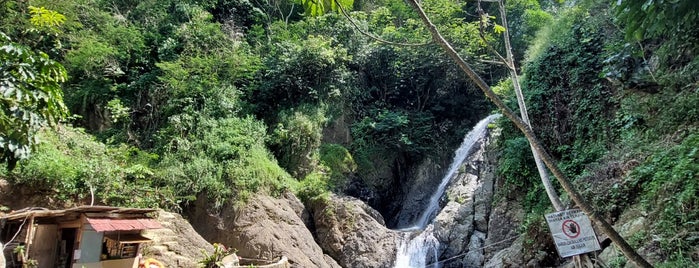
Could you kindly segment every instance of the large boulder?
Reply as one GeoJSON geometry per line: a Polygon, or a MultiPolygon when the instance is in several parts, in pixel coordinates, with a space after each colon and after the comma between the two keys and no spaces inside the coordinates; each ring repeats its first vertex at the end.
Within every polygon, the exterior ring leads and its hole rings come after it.
{"type": "MultiPolygon", "coordinates": [[[[639,204],[626,209],[620,216],[618,222],[614,225],[614,229],[623,237],[627,239],[634,236],[635,234],[649,232],[649,222],[639,204]]],[[[615,246],[610,245],[603,249],[598,258],[605,263],[617,263],[621,268],[623,263],[623,267],[635,267],[634,262],[627,261],[622,252],[615,246]]],[[[652,263],[656,262],[662,259],[658,252],[656,242],[655,242],[637,249],[638,253],[652,263]]],[[[610,242],[605,234],[598,232],[598,237],[602,240],[607,240],[610,242]]]]}
{"type": "Polygon", "coordinates": [[[227,246],[237,248],[239,257],[270,260],[283,256],[287,256],[292,267],[313,267],[330,268],[339,266],[333,259],[325,255],[320,247],[314,240],[313,236],[305,224],[303,219],[307,216],[302,204],[292,193],[286,193],[278,198],[262,195],[255,195],[243,205],[226,204],[219,211],[211,211],[204,196],[198,199],[189,213],[193,225],[205,239],[211,242],[217,242],[227,246]]]}
{"type": "Polygon", "coordinates": [[[523,267],[528,266],[523,262],[524,258],[524,246],[523,248],[524,239],[523,237],[519,237],[510,243],[504,243],[508,246],[498,251],[491,257],[486,261],[483,267],[489,268],[512,267],[523,267]]]}
{"type": "Polygon", "coordinates": [[[153,240],[153,242],[146,246],[143,253],[145,258],[153,258],[163,263],[167,267],[198,267],[198,262],[204,258],[206,254],[211,254],[213,251],[213,246],[200,236],[184,218],[178,214],[162,211],[158,211],[155,219],[164,227],[161,229],[156,229],[143,231],[143,235],[153,240]]]}
{"type": "Polygon", "coordinates": [[[515,238],[519,237],[518,227],[521,226],[525,213],[522,207],[520,199],[510,200],[505,197],[496,204],[496,205],[493,209],[488,222],[489,226],[485,245],[491,245],[484,249],[484,253],[487,260],[495,257],[493,256],[498,252],[512,245],[515,238]]]}
{"type": "Polygon", "coordinates": [[[377,268],[393,266],[393,258],[396,254],[396,241],[398,233],[387,228],[383,218],[378,212],[359,200],[351,197],[340,197],[332,195],[327,199],[321,199],[314,201],[311,209],[315,225],[316,235],[321,247],[344,267],[360,268],[365,267],[377,268]]]}

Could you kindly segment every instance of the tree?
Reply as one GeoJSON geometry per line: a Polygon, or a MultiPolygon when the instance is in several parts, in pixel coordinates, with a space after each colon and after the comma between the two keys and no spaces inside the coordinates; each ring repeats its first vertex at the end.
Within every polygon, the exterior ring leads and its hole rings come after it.
{"type": "MultiPolygon", "coordinates": [[[[495,25],[495,30],[502,32],[505,46],[506,57],[502,57],[498,52],[492,49],[495,54],[499,57],[503,64],[507,67],[516,96],[521,118],[527,126],[531,127],[527,110],[520,84],[512,48],[510,37],[510,29],[508,25],[505,7],[502,0],[497,0],[498,8],[502,25],[503,26],[495,25]]],[[[549,199],[556,211],[560,211],[564,209],[564,207],[549,178],[546,168],[539,155],[534,148],[532,144],[530,144],[535,162],[542,182],[549,199]]],[[[482,21],[488,20],[487,14],[481,14],[482,21]]],[[[486,42],[485,37],[482,41],[486,42]]],[[[487,2],[491,1],[483,1],[487,2]]]]}
{"type": "Polygon", "coordinates": [[[35,133],[42,127],[49,125],[53,125],[65,117],[68,113],[64,104],[60,84],[66,80],[67,76],[66,71],[61,64],[50,59],[48,55],[39,51],[34,51],[28,47],[14,42],[4,33],[0,32],[0,39],[2,43],[0,49],[0,162],[6,162],[9,170],[13,169],[19,159],[27,158],[30,154],[32,147],[38,143],[35,133]]]}
{"type": "Polygon", "coordinates": [[[459,66],[482,91],[503,113],[510,120],[521,130],[532,146],[536,154],[538,154],[572,199],[591,219],[619,247],[624,255],[630,260],[640,267],[653,267],[629,245],[610,224],[594,211],[590,205],[574,187],[572,183],[568,178],[560,169],[555,161],[542,145],[528,124],[515,114],[493,91],[485,82],[456,51],[451,45],[440,33],[437,28],[426,15],[419,3],[415,0],[410,0],[409,3],[418,13],[421,19],[430,32],[433,38],[459,66]]]}

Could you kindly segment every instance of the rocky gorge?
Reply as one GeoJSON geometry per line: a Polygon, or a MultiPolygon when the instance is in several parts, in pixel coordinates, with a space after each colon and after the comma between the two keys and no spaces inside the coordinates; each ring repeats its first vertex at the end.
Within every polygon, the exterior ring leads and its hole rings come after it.
{"type": "MultiPolygon", "coordinates": [[[[498,137],[499,129],[486,127],[487,121],[463,156],[451,165],[452,171],[430,159],[417,166],[403,185],[407,194],[396,201],[402,203],[400,213],[393,219],[386,219],[381,213],[358,198],[333,194],[304,204],[292,193],[287,191],[277,196],[256,195],[243,204],[228,204],[215,210],[211,208],[206,195],[201,195],[181,215],[163,211],[158,212],[156,218],[164,228],[145,233],[154,241],[143,252],[145,256],[160,260],[169,267],[197,267],[200,260],[213,251],[213,242],[237,249],[236,254],[252,259],[272,260],[286,255],[292,267],[387,267],[522,267],[561,266],[565,265],[552,247],[534,251],[528,250],[527,242],[519,229],[524,220],[521,193],[504,191],[502,178],[496,173],[499,151],[494,144],[498,137]],[[424,226],[409,226],[424,214],[440,184],[439,177],[443,177],[444,189],[436,194],[437,209],[433,216],[427,217],[424,226]],[[417,262],[412,255],[408,260],[401,260],[401,255],[411,250],[420,251],[417,262]],[[409,249],[408,242],[419,239],[421,249],[409,249]]],[[[644,228],[644,217],[623,216],[617,226],[625,236],[644,228]]],[[[12,193],[26,193],[31,189],[11,189],[3,182],[1,198],[12,206],[12,193]]],[[[600,259],[611,261],[620,258],[620,253],[609,247],[601,254],[600,259]]],[[[551,239],[545,235],[537,238],[543,241],[551,239]]],[[[47,204],[36,201],[34,206],[47,204]]]]}
{"type": "MultiPolygon", "coordinates": [[[[332,195],[327,200],[318,200],[305,207],[293,194],[287,192],[278,197],[257,196],[241,207],[229,206],[216,211],[206,210],[206,198],[200,198],[188,215],[193,226],[206,240],[236,247],[239,255],[255,258],[268,259],[283,255],[288,257],[292,267],[396,267],[395,258],[399,245],[406,232],[387,228],[387,221],[379,212],[355,197],[332,195]]],[[[487,134],[477,140],[465,160],[460,163],[439,201],[441,209],[433,219],[433,233],[439,244],[437,256],[432,256],[441,267],[495,267],[533,265],[537,267],[537,254],[530,259],[522,254],[522,241],[517,232],[517,227],[522,220],[523,212],[516,201],[504,198],[494,203],[500,181],[495,172],[498,154],[493,145],[498,130],[486,129],[487,134]]],[[[423,174],[409,179],[407,184],[412,191],[405,200],[402,214],[394,220],[396,226],[409,221],[410,217],[415,218],[425,206],[436,185],[434,177],[440,175],[424,171],[441,169],[431,160],[416,168],[415,174],[423,174]]]]}

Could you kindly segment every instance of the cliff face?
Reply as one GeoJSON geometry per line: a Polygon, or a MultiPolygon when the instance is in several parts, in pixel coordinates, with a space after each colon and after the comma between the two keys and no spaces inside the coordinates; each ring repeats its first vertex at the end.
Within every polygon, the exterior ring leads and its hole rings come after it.
{"type": "Polygon", "coordinates": [[[443,267],[481,267],[484,261],[483,248],[490,229],[488,223],[490,215],[494,181],[494,159],[489,158],[488,149],[492,136],[487,136],[479,141],[475,149],[461,165],[445,194],[446,204],[434,220],[434,228],[436,237],[440,242],[441,255],[440,260],[451,260],[444,263],[443,267]]]}
{"type": "MultiPolygon", "coordinates": [[[[422,211],[430,201],[431,195],[435,192],[450,163],[444,161],[438,162],[430,158],[423,161],[406,174],[407,180],[401,186],[402,197],[396,197],[396,199],[401,200],[400,207],[397,215],[390,226],[394,226],[398,228],[402,228],[407,227],[414,223],[419,218],[422,211]]],[[[454,153],[449,151],[443,159],[448,159],[454,153]]]]}
{"type": "Polygon", "coordinates": [[[320,246],[315,241],[313,235],[306,224],[310,225],[308,212],[300,201],[293,194],[287,193],[278,198],[262,195],[256,195],[241,206],[225,205],[218,211],[211,211],[205,197],[198,198],[188,215],[195,229],[206,239],[211,242],[217,242],[236,249],[239,256],[247,258],[271,260],[283,256],[287,256],[292,267],[340,267],[335,261],[324,253],[320,246]]]}

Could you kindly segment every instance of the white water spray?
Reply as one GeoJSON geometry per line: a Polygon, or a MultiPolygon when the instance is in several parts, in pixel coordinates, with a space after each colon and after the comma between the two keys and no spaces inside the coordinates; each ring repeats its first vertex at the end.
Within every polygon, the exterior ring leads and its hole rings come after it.
{"type": "Polygon", "coordinates": [[[418,234],[414,232],[405,232],[398,248],[395,266],[397,268],[404,268],[408,267],[413,268],[420,268],[430,265],[436,268],[439,266],[436,262],[438,256],[439,242],[433,235],[432,225],[429,225],[427,228],[418,234]],[[436,260],[429,263],[426,262],[429,260],[436,260]]]}
{"type": "Polygon", "coordinates": [[[395,265],[396,268],[422,268],[428,265],[435,268],[439,267],[438,259],[439,241],[434,237],[432,225],[428,225],[436,215],[439,209],[439,200],[444,193],[451,179],[467,156],[471,153],[471,150],[478,140],[482,138],[486,133],[487,125],[502,115],[496,114],[487,117],[479,122],[465,137],[461,145],[456,151],[452,162],[447,172],[435,192],[431,197],[427,207],[422,213],[414,225],[401,230],[405,232],[402,240],[398,243],[398,247],[395,265]]]}

